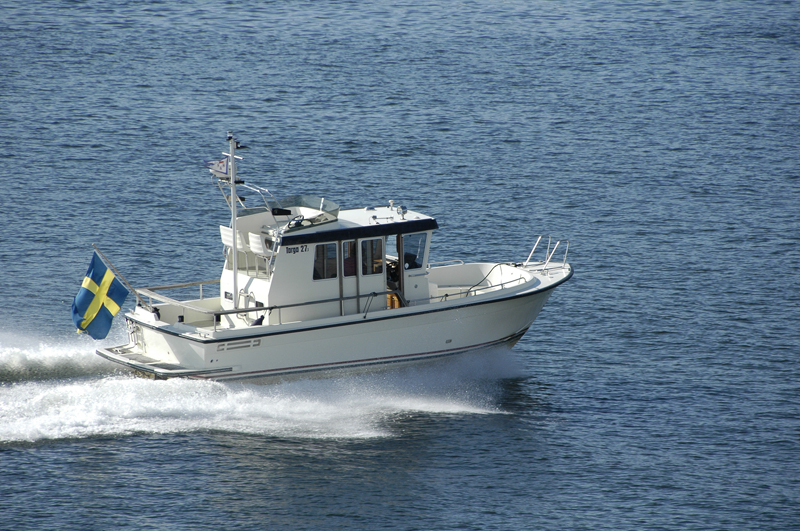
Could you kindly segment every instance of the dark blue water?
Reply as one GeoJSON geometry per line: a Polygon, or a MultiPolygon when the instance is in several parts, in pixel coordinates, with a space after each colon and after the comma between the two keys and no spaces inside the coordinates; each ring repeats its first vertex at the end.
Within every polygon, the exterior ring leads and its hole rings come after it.
{"type": "MultiPolygon", "coordinates": [[[[800,8],[796,2],[567,2],[478,0],[467,2],[77,2],[3,3],[0,24],[0,153],[5,177],[0,202],[0,529],[799,529],[800,515],[800,8]],[[575,277],[557,290],[533,327],[512,352],[473,356],[425,367],[268,386],[135,379],[92,354],[97,344],[74,332],[69,310],[96,243],[135,286],[215,278],[223,260],[216,225],[226,222],[226,210],[201,161],[220,155],[228,129],[247,146],[241,176],[281,195],[313,192],[352,208],[394,200],[438,217],[433,259],[523,260],[539,233],[569,239],[575,277]]],[[[124,340],[120,322],[104,345],[124,340]]]]}

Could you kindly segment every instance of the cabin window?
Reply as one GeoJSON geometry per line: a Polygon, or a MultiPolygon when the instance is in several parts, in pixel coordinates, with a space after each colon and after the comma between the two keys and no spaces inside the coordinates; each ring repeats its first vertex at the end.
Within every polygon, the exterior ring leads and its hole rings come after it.
{"type": "Polygon", "coordinates": [[[427,238],[427,233],[405,234],[403,240],[403,252],[404,256],[403,260],[405,269],[417,269],[423,267],[424,255],[427,238]]]}
{"type": "Polygon", "coordinates": [[[379,237],[378,239],[362,240],[361,244],[362,264],[362,275],[383,274],[383,240],[379,237]]]}
{"type": "Polygon", "coordinates": [[[343,269],[343,276],[348,277],[355,276],[357,269],[357,247],[355,241],[346,241],[342,243],[343,269]]]}
{"type": "Polygon", "coordinates": [[[337,263],[336,250],[337,246],[334,242],[327,244],[320,244],[316,246],[313,274],[313,280],[332,279],[337,277],[337,263]]]}

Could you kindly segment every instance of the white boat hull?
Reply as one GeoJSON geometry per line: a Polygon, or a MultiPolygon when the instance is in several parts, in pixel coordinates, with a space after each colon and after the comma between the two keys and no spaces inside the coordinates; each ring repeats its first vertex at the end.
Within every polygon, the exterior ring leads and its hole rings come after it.
{"type": "MultiPolygon", "coordinates": [[[[418,362],[500,346],[513,346],[530,327],[555,288],[573,276],[567,260],[569,241],[563,242],[561,259],[554,257],[562,242],[539,236],[525,262],[464,262],[460,258],[430,263],[430,247],[437,219],[390,201],[386,204],[344,209],[328,198],[300,194],[278,200],[268,189],[246,183],[237,177],[237,140],[229,132],[226,159],[206,163],[231,212],[231,224],[218,226],[225,259],[219,279],[187,282],[129,290],[137,297],[137,307],[126,316],[130,341],[127,345],[97,350],[99,355],[156,378],[186,377],[221,380],[260,380],[392,364],[418,362]],[[199,298],[176,299],[163,292],[194,288],[199,286],[199,298]],[[246,207],[236,188],[256,193],[264,203],[246,207]],[[218,296],[203,297],[203,285],[218,284],[218,296]]],[[[98,287],[92,303],[105,299],[104,288],[98,287]]],[[[462,208],[457,201],[450,208],[462,208]]]]}
{"type": "Polygon", "coordinates": [[[132,313],[127,316],[129,321],[144,338],[137,342],[134,334],[130,345],[98,350],[101,356],[157,378],[180,376],[217,380],[270,379],[298,374],[389,364],[416,362],[504,345],[510,348],[522,337],[539,313],[555,287],[567,280],[573,272],[569,268],[562,278],[544,286],[537,282],[478,296],[413,307],[383,310],[372,313],[280,325],[216,331],[212,334],[182,333],[180,327],[149,324],[132,313]],[[148,353],[137,350],[139,344],[145,344],[161,353],[159,359],[149,358],[148,353]],[[163,352],[170,353],[166,361],[163,352]]]}

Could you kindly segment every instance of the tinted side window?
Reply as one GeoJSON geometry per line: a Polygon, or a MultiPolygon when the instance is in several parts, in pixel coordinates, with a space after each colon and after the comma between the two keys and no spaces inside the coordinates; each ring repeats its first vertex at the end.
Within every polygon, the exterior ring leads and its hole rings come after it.
{"type": "Polygon", "coordinates": [[[337,278],[336,248],[338,246],[334,243],[316,245],[313,275],[314,280],[328,279],[337,278]]]}
{"type": "Polygon", "coordinates": [[[373,239],[371,240],[365,240],[361,242],[362,266],[362,275],[383,274],[383,239],[373,239]]]}
{"type": "Polygon", "coordinates": [[[346,241],[342,243],[343,265],[343,277],[350,277],[356,275],[357,259],[356,255],[357,251],[356,241],[346,241]]]}

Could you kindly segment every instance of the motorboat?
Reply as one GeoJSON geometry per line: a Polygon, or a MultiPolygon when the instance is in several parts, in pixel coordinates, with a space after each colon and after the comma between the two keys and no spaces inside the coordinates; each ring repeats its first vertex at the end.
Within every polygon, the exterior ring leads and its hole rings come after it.
{"type": "Polygon", "coordinates": [[[237,150],[243,148],[229,132],[229,150],[223,159],[206,163],[231,212],[231,223],[218,228],[225,261],[218,279],[133,289],[138,304],[125,314],[129,343],[97,350],[98,355],[135,370],[139,374],[159,379],[186,377],[202,379],[254,381],[423,361],[499,347],[511,348],[528,330],[557,286],[570,279],[574,271],[566,259],[570,242],[539,236],[526,260],[506,263],[450,261],[429,262],[431,244],[438,225],[436,219],[393,202],[345,210],[328,198],[298,195],[277,199],[268,189],[245,182],[237,176],[237,150]],[[244,188],[255,195],[260,205],[247,207],[239,194],[244,188]]]}

